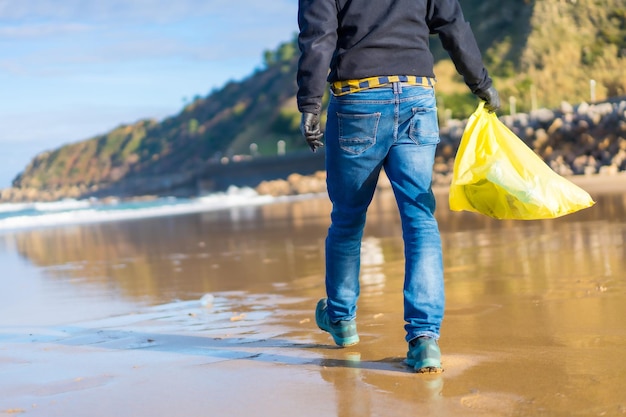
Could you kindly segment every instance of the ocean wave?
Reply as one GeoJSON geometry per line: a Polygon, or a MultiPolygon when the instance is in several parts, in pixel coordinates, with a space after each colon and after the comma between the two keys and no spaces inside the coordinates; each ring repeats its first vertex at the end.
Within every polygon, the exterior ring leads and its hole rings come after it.
{"type": "Polygon", "coordinates": [[[43,212],[60,211],[64,211],[80,209],[89,208],[92,204],[92,202],[88,200],[65,199],[60,201],[54,202],[41,202],[33,203],[33,207],[36,211],[43,212]]]}
{"type": "Polygon", "coordinates": [[[263,205],[286,199],[259,194],[251,188],[243,188],[231,187],[225,192],[212,194],[196,198],[185,199],[169,197],[150,200],[136,200],[126,201],[116,200],[105,202],[96,199],[84,200],[67,200],[51,203],[0,204],[0,231],[9,231],[58,226],[126,220],[212,211],[239,207],[263,205]]]}
{"type": "Polygon", "coordinates": [[[0,213],[7,213],[23,211],[31,208],[35,205],[32,203],[2,203],[4,204],[0,204],[0,213]]]}

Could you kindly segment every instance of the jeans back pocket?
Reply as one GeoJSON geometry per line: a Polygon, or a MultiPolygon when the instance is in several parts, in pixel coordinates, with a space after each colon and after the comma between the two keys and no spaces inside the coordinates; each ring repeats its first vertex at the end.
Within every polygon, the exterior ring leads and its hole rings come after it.
{"type": "Polygon", "coordinates": [[[353,154],[358,154],[362,153],[376,143],[376,136],[381,113],[363,114],[351,114],[337,113],[339,131],[339,135],[338,139],[340,148],[346,152],[353,154]]]}
{"type": "Polygon", "coordinates": [[[439,127],[436,108],[412,108],[413,116],[410,123],[409,132],[409,138],[418,145],[434,145],[440,143],[439,127]]]}

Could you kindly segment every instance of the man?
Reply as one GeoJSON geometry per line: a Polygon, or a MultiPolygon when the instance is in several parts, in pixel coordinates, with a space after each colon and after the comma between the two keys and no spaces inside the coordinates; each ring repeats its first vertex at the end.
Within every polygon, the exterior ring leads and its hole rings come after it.
{"type": "Polygon", "coordinates": [[[298,107],[302,114],[301,130],[313,152],[323,144],[320,123],[323,95],[330,81],[331,91],[326,128],[326,163],[328,195],[333,204],[326,244],[326,298],[319,301],[316,310],[316,322],[321,329],[330,333],[338,346],[349,346],[359,342],[355,319],[359,293],[360,245],[368,207],[372,199],[381,169],[385,170],[394,192],[401,218],[405,251],[404,306],[405,329],[408,348],[406,363],[420,373],[442,372],[438,342],[444,309],[442,250],[438,226],[434,216],[435,201],[431,188],[432,170],[439,131],[434,90],[433,58],[428,46],[429,34],[437,34],[471,91],[485,101],[487,110],[494,111],[500,106],[499,97],[485,68],[474,36],[457,0],[299,0],[298,22],[300,29],[298,40],[301,53],[298,70],[298,107]]]}

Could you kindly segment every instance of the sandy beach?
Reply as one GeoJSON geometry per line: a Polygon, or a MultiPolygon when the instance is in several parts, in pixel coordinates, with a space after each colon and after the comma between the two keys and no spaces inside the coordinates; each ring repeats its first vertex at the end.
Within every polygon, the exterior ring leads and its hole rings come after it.
{"type": "Polygon", "coordinates": [[[448,210],[446,189],[439,190],[437,216],[442,230],[447,303],[440,344],[445,372],[438,375],[417,375],[403,364],[406,353],[402,316],[403,254],[399,219],[391,191],[381,189],[371,206],[362,249],[362,291],[357,318],[361,343],[341,350],[314,323],[313,310],[318,299],[324,296],[324,244],[330,205],[324,196],[292,202],[158,218],[9,232],[0,235],[1,291],[0,298],[0,415],[55,416],[182,416],[623,416],[626,412],[626,175],[572,178],[597,201],[594,207],[558,219],[538,221],[499,221],[475,214],[448,210]]]}

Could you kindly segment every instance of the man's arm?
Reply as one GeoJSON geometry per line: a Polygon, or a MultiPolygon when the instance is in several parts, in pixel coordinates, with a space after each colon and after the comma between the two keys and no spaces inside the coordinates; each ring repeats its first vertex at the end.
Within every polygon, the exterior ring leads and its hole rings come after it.
{"type": "Polygon", "coordinates": [[[464,17],[458,0],[430,0],[427,19],[431,33],[438,35],[444,48],[449,54],[457,70],[463,77],[465,82],[473,93],[487,102],[486,107],[493,112],[500,107],[500,101],[497,92],[492,86],[492,81],[483,63],[481,54],[474,35],[469,24],[464,17]]]}
{"type": "Polygon", "coordinates": [[[337,40],[337,29],[338,25],[336,4],[335,0],[299,0],[298,21],[300,30],[298,42],[301,53],[297,74],[298,92],[297,97],[299,110],[304,113],[310,113],[318,115],[321,113],[322,97],[327,87],[327,78],[331,59],[335,49],[337,40]]]}

